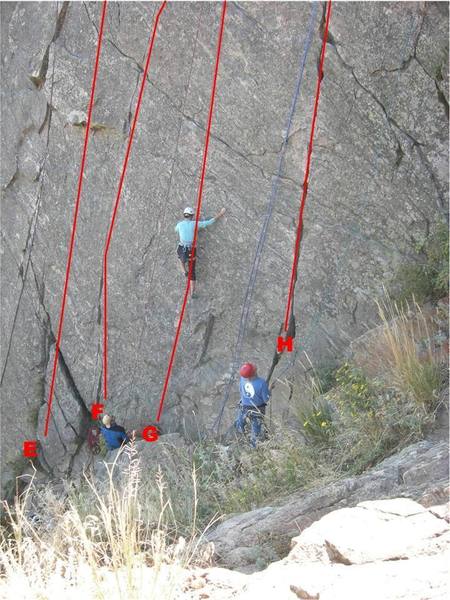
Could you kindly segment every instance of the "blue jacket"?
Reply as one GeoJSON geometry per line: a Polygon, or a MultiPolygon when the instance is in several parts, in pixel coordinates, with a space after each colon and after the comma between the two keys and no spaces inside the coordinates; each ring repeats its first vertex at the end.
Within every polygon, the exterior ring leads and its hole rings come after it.
{"type": "Polygon", "coordinates": [[[105,440],[107,446],[109,450],[113,450],[121,447],[122,443],[126,443],[130,441],[123,427],[117,425],[113,425],[109,428],[102,426],[100,428],[102,434],[105,440]]]}
{"type": "Polygon", "coordinates": [[[248,379],[241,377],[240,380],[240,394],[241,404],[244,406],[254,406],[258,407],[267,403],[270,397],[270,391],[266,381],[262,378],[259,377],[248,379]]]}

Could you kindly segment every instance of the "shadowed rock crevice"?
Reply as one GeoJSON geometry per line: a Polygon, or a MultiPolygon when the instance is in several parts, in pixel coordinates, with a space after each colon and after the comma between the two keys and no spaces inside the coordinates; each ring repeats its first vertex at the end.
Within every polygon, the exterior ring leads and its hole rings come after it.
{"type": "MultiPolygon", "coordinates": [[[[410,141],[412,150],[416,150],[420,163],[432,181],[436,191],[436,202],[443,217],[448,220],[448,215],[445,207],[447,203],[445,196],[438,179],[423,151],[422,147],[424,143],[415,138],[411,133],[402,128],[396,120],[388,114],[386,107],[376,95],[360,81],[356,75],[353,67],[345,62],[335,46],[334,48],[337,56],[345,68],[351,73],[353,78],[359,87],[372,98],[381,109],[387,123],[397,146],[397,154],[394,166],[398,167],[400,163],[399,158],[398,148],[402,148],[401,143],[397,135],[396,130],[400,132],[410,141]]],[[[413,58],[419,62],[414,54],[413,58]]],[[[432,78],[436,86],[437,84],[434,78],[432,78]]]]}
{"type": "MultiPolygon", "coordinates": [[[[44,278],[39,282],[32,260],[31,265],[34,277],[39,303],[43,313],[44,317],[41,323],[44,329],[46,343],[45,341],[46,355],[45,365],[46,371],[49,365],[50,347],[56,344],[56,337],[52,328],[50,316],[48,311],[44,303],[45,293],[45,287],[44,278]]],[[[84,400],[77,386],[60,347],[59,354],[59,367],[66,381],[67,386],[78,404],[85,418],[90,420],[90,412],[87,404],[84,400]]]]}
{"type": "Polygon", "coordinates": [[[56,42],[62,30],[70,3],[69,1],[64,1],[56,20],[56,24],[53,36],[45,51],[39,70],[34,74],[30,76],[30,78],[36,87],[40,90],[45,84],[49,63],[50,46],[56,42]]]}

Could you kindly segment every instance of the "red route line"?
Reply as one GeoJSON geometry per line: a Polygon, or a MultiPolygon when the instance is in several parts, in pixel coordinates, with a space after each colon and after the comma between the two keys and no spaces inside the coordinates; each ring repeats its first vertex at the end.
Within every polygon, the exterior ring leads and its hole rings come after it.
{"type": "Polygon", "coordinates": [[[301,236],[302,238],[303,215],[308,189],[308,183],[315,128],[317,116],[321,85],[323,74],[323,68],[329,25],[331,10],[331,0],[328,0],[325,30],[323,37],[319,70],[311,129],[309,143],[302,195],[299,212],[299,217],[294,250],[294,256],[290,280],[289,290],[285,313],[284,324],[284,329],[287,333],[289,324],[293,293],[295,284],[297,267],[298,264],[301,236]]]}
{"type": "Polygon", "coordinates": [[[64,286],[59,320],[57,337],[50,390],[49,394],[47,411],[44,430],[44,437],[47,437],[53,399],[55,382],[60,349],[66,303],[73,253],[77,224],[86,158],[90,131],[91,118],[92,114],[97,77],[103,34],[104,24],[107,6],[107,0],[103,0],[100,27],[98,37],[97,47],[88,112],[84,144],[78,182],[78,187],[71,233],[64,286]]]}
{"type": "Polygon", "coordinates": [[[211,96],[203,159],[200,184],[198,193],[196,209],[196,216],[192,249],[192,258],[190,262],[186,288],[176,333],[172,348],[161,397],[158,411],[156,421],[159,422],[162,412],[164,401],[167,391],[170,378],[175,357],[183,320],[191,283],[191,276],[194,263],[195,253],[197,241],[198,225],[202,201],[203,188],[206,169],[211,127],[219,65],[227,4],[226,0],[222,4],[222,9],[219,36],[216,57],[216,61],[211,96]]]}
{"type": "Polygon", "coordinates": [[[122,191],[129,158],[133,141],[136,125],[138,118],[148,72],[159,20],[162,12],[167,4],[166,0],[164,0],[159,9],[155,19],[154,24],[149,42],[149,47],[140,90],[134,116],[125,157],[123,165],[109,229],[105,246],[103,260],[103,308],[104,320],[103,343],[103,383],[104,399],[107,400],[108,350],[108,335],[107,312],[108,308],[107,293],[107,259],[113,231],[122,191]]]}

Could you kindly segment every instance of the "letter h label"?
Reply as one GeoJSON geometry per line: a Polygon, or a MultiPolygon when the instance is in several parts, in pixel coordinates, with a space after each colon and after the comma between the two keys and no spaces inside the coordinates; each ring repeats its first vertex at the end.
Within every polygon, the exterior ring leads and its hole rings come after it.
{"type": "Polygon", "coordinates": [[[279,353],[283,352],[285,348],[288,352],[292,352],[293,348],[293,339],[291,336],[287,336],[284,340],[282,336],[279,336],[277,342],[277,349],[278,353],[279,353]]]}

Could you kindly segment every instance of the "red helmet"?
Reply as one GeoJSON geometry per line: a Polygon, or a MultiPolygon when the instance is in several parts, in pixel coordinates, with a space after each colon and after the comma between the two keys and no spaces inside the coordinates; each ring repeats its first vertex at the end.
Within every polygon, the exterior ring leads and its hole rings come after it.
{"type": "Polygon", "coordinates": [[[247,378],[254,377],[252,376],[256,375],[257,370],[255,365],[251,363],[244,363],[241,367],[239,372],[242,377],[247,378]]]}

